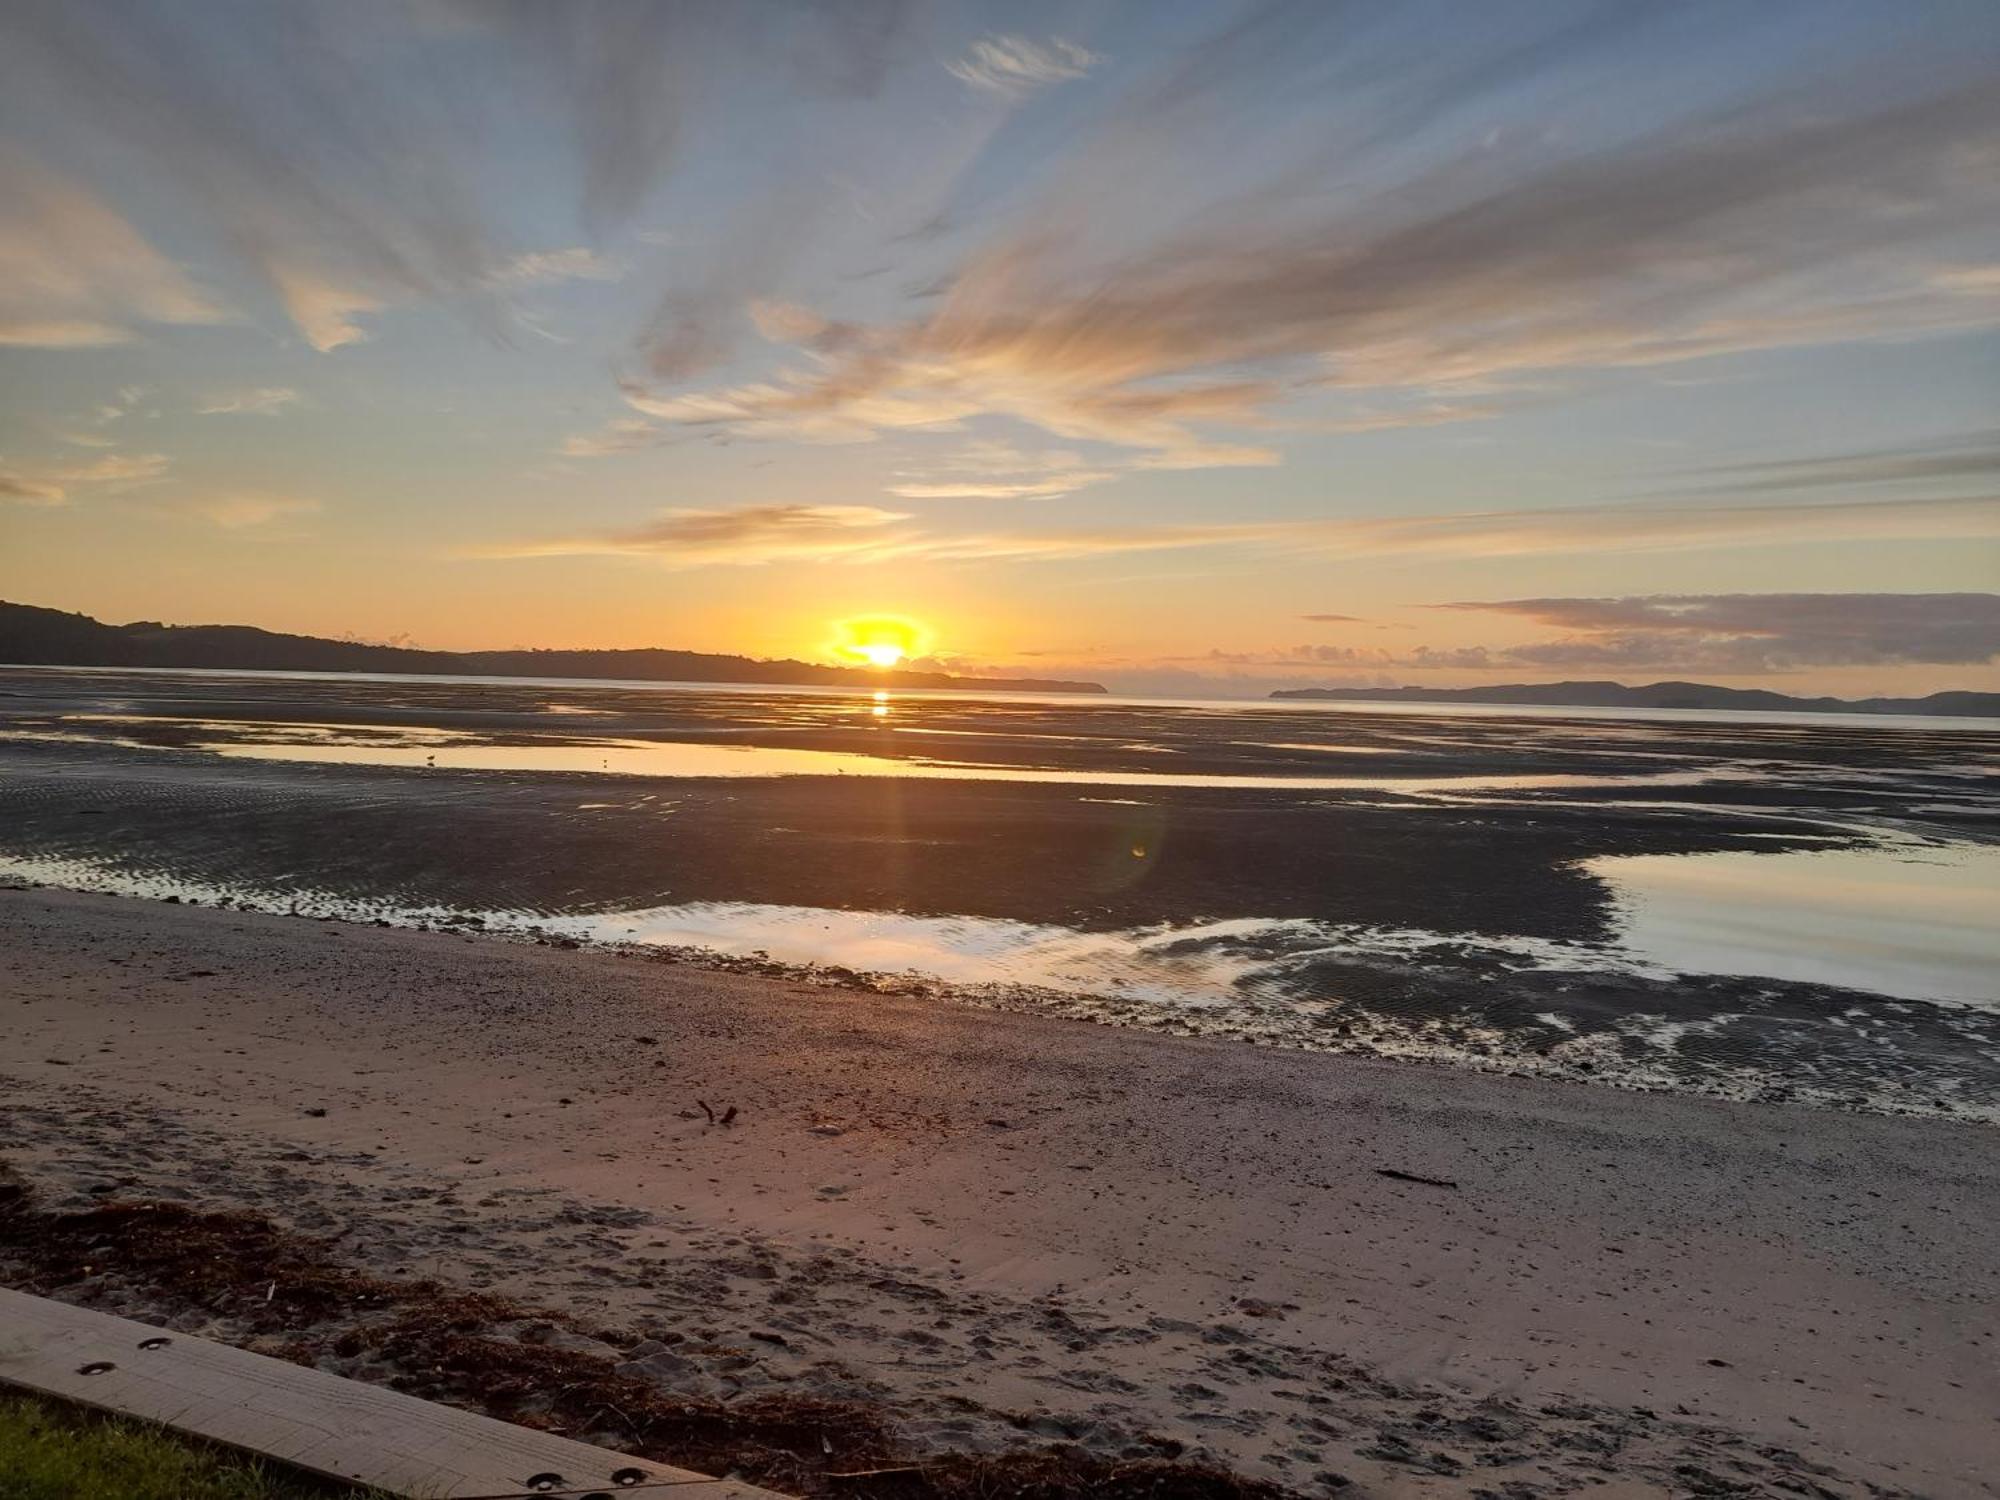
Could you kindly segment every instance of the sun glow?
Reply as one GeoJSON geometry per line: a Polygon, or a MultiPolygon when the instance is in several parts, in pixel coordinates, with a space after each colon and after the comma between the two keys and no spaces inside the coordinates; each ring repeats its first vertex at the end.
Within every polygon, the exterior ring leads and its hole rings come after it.
{"type": "Polygon", "coordinates": [[[892,669],[910,658],[928,654],[933,634],[920,622],[899,616],[870,616],[851,618],[834,622],[832,639],[828,647],[829,654],[839,659],[858,662],[879,670],[892,669]]]}

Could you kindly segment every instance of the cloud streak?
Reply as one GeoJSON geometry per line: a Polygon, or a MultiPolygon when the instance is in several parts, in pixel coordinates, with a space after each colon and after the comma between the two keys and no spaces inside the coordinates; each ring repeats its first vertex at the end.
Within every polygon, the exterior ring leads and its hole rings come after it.
{"type": "Polygon", "coordinates": [[[1708,468],[1695,471],[1708,490],[1747,493],[1856,486],[1969,480],[1987,484],[2000,483],[2000,430],[1944,436],[1923,444],[1805,458],[1708,468]]]}
{"type": "Polygon", "coordinates": [[[1548,677],[1557,674],[1764,676],[1816,669],[1986,665],[2000,657],[2000,594],[1841,593],[1708,595],[1530,599],[1448,604],[1437,609],[1502,615],[1566,631],[1555,639],[1508,645],[1420,645],[1406,649],[1322,643],[1253,650],[1215,648],[1196,655],[1094,660],[1089,653],[1063,653],[1065,670],[1086,671],[1138,691],[1260,691],[1274,682],[1322,681],[1331,672],[1384,687],[1430,673],[1548,677]]]}
{"type": "Polygon", "coordinates": [[[1285,520],[946,532],[913,525],[912,515],[869,506],[768,505],[732,511],[679,511],[647,526],[547,540],[504,543],[480,553],[485,556],[654,555],[685,565],[805,558],[852,563],[881,563],[922,559],[951,562],[1056,562],[1126,554],[1203,550],[1281,553],[1347,559],[1378,557],[1503,557],[1829,542],[2000,538],[2000,503],[1980,499],[1732,506],[1648,505],[1478,512],[1431,516],[1285,520]]]}
{"type": "Polygon", "coordinates": [[[176,507],[182,513],[205,520],[224,530],[240,530],[259,527],[283,518],[316,513],[322,508],[317,501],[283,496],[256,494],[221,494],[201,497],[176,507]]]}
{"type": "Polygon", "coordinates": [[[575,458],[596,458],[637,451],[659,446],[664,439],[659,424],[639,418],[619,418],[590,433],[574,434],[564,439],[557,450],[561,456],[575,458]]]}
{"type": "Polygon", "coordinates": [[[900,513],[864,506],[764,505],[731,510],[673,510],[643,525],[572,537],[510,543],[473,549],[469,555],[491,558],[535,558],[579,556],[627,556],[652,558],[673,566],[746,565],[801,558],[835,559],[871,549],[873,534],[908,518],[900,513]]]}
{"type": "MultiPolygon", "coordinates": [[[[918,9],[906,0],[788,8],[778,28],[765,6],[672,6],[589,0],[552,7],[537,0],[435,1],[420,7],[354,6],[339,0],[219,0],[203,7],[158,7],[139,0],[18,0],[0,13],[0,87],[23,114],[61,122],[70,137],[124,153],[214,230],[220,249],[258,274],[313,349],[333,351],[366,337],[359,317],[416,301],[454,300],[498,338],[509,326],[495,294],[558,280],[607,279],[613,264],[588,248],[535,252],[512,245],[513,174],[504,197],[492,186],[490,143],[531,113],[570,149],[566,186],[577,217],[598,237],[626,226],[678,160],[689,112],[717,107],[724,78],[767,77],[793,98],[850,99],[874,90],[918,9]]],[[[116,322],[80,315],[16,329],[16,342],[77,345],[110,342],[116,322]]],[[[151,312],[158,319],[165,294],[154,290],[151,312]]]]}
{"type": "Polygon", "coordinates": [[[196,413],[203,415],[276,415],[301,401],[299,391],[289,387],[259,387],[215,393],[196,405],[196,413]]]}
{"type": "Polygon", "coordinates": [[[1740,673],[1784,672],[1831,666],[1983,665],[2000,656],[2000,593],[1671,595],[1610,598],[1542,598],[1451,604],[1441,608],[1505,615],[1569,631],[1557,640],[1510,647],[1490,654],[1493,665],[1515,664],[1567,670],[1701,670],[1740,673]]]}
{"type": "Polygon", "coordinates": [[[91,348],[132,342],[140,324],[215,324],[226,314],[184,271],[153,248],[121,215],[88,189],[37,163],[17,149],[0,147],[0,346],[53,349],[91,348]]]}
{"type": "Polygon", "coordinates": [[[1652,133],[1485,144],[1365,188],[1392,159],[1394,119],[1500,97],[1576,61],[1579,47],[1642,44],[1654,20],[1643,7],[1605,7],[1585,26],[1527,38],[1480,29],[1445,64],[1401,57],[1402,72],[1374,78],[1368,45],[1341,46],[1294,10],[1268,9],[1134,90],[1032,204],[958,265],[935,312],[913,321],[818,322],[791,339],[795,357],[766,379],[695,392],[633,391],[634,404],[665,421],[724,428],[746,437],[845,440],[1009,416],[1051,433],[1199,461],[1202,428],[1254,428],[1314,391],[1454,394],[1348,419],[1346,431],[1491,416],[1469,393],[1754,350],[1928,334],[2000,323],[2000,285],[1942,271],[1939,247],[1981,230],[2000,212],[2000,88],[1976,67],[1892,68],[1804,94],[1774,84],[1652,133]],[[1202,176],[1202,131],[1227,137],[1258,104],[1253,89],[1300,85],[1272,61],[1288,48],[1313,61],[1312,82],[1369,88],[1379,104],[1367,121],[1330,120],[1324,149],[1233,188],[1202,176]],[[1189,204],[1167,222],[1153,192],[1179,157],[1173,200],[1189,204]]]}
{"type": "Polygon", "coordinates": [[[66,504],[78,491],[116,491],[163,477],[170,465],[167,456],[160,454],[140,455],[109,455],[86,463],[49,466],[30,470],[0,468],[0,498],[31,505],[54,506],[66,504]]]}
{"type": "Polygon", "coordinates": [[[975,41],[963,56],[946,64],[947,72],[974,88],[1009,97],[1018,97],[1061,83],[1084,77],[1100,59],[1088,49],[1058,36],[1039,41],[1014,34],[994,34],[975,41]]]}
{"type": "Polygon", "coordinates": [[[525,252],[513,257],[489,274],[487,283],[503,290],[543,287],[578,281],[612,282],[626,274],[626,266],[587,247],[571,247],[554,251],[525,252]]]}
{"type": "Polygon", "coordinates": [[[891,494],[906,499],[1056,499],[1117,478],[1124,464],[1093,463],[1078,452],[1067,450],[1024,450],[1002,442],[976,442],[931,461],[928,465],[902,472],[887,486],[891,494]]]}

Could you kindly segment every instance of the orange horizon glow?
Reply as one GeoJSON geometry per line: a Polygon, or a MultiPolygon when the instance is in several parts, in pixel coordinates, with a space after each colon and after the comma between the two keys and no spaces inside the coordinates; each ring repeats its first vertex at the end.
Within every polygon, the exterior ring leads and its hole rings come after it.
{"type": "Polygon", "coordinates": [[[833,638],[828,648],[830,654],[837,658],[859,662],[879,670],[893,669],[908,659],[928,654],[934,633],[921,622],[901,616],[882,615],[843,619],[833,623],[833,638]]]}

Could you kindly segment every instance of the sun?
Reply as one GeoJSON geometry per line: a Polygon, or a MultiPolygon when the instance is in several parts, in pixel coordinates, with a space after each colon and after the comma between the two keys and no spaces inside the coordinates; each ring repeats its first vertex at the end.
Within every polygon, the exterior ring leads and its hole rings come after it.
{"type": "Polygon", "coordinates": [[[834,658],[857,661],[877,670],[891,670],[910,658],[926,655],[931,648],[932,631],[920,622],[901,616],[874,615],[834,621],[828,651],[834,658]]]}

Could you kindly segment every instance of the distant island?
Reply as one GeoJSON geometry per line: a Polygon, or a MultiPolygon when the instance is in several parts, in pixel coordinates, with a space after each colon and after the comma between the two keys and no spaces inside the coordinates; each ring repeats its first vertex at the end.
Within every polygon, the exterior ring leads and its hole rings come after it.
{"type": "Polygon", "coordinates": [[[1419,687],[1331,689],[1327,688],[1288,689],[1271,692],[1272,699],[1287,699],[1580,707],[1714,710],[1718,709],[1872,713],[1947,716],[2000,717],[2000,693],[1946,691],[1919,698],[1872,698],[1847,700],[1831,697],[1803,698],[1770,691],[1675,681],[1633,687],[1612,681],[1567,681],[1541,684],[1514,684],[1458,689],[1419,687]]]}
{"type": "Polygon", "coordinates": [[[243,625],[173,626],[151,621],[111,625],[81,614],[0,601],[0,662],[11,665],[166,668],[572,678],[642,681],[844,686],[862,689],[976,688],[982,691],[1105,693],[1098,683],[1024,678],[969,678],[938,672],[828,666],[794,660],[769,660],[668,649],[437,651],[274,632],[243,625]]]}

